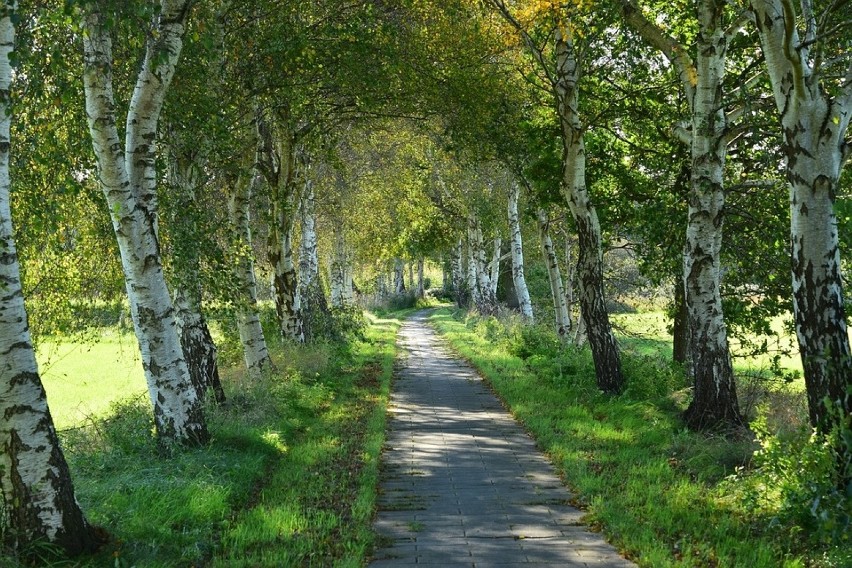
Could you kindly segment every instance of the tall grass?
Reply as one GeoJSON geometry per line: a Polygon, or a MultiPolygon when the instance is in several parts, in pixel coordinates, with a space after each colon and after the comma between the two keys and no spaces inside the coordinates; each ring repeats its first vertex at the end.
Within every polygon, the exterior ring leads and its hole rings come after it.
{"type": "MultiPolygon", "coordinates": [[[[594,382],[594,368],[588,350],[560,344],[549,329],[522,326],[518,321],[474,318],[440,309],[430,320],[458,354],[471,361],[550,457],[575,495],[574,502],[587,511],[586,522],[603,531],[622,552],[643,566],[741,566],[745,567],[850,566],[849,535],[837,532],[837,524],[810,528],[784,508],[790,501],[779,498],[757,499],[753,495],[767,495],[764,485],[780,477],[763,466],[777,462],[759,458],[767,455],[765,439],[761,445],[748,434],[735,439],[686,431],[679,417],[689,392],[681,370],[650,356],[626,352],[623,362],[627,385],[623,395],[612,397],[601,394],[594,382]]],[[[797,455],[820,461],[806,447],[789,444],[774,453],[788,451],[788,467],[782,467],[790,496],[802,495],[802,475],[790,475],[791,468],[807,471],[807,464],[796,464],[797,455]]],[[[844,516],[842,499],[836,499],[830,512],[842,528],[844,516]]],[[[810,513],[800,506],[794,510],[806,517],[810,513]]]]}
{"type": "MultiPolygon", "coordinates": [[[[228,402],[219,408],[211,404],[206,411],[213,440],[203,448],[163,455],[153,438],[149,403],[145,395],[113,404],[109,417],[89,420],[80,427],[61,433],[78,500],[90,521],[109,531],[112,540],[96,555],[68,561],[50,560],[44,555],[37,565],[94,567],[283,566],[362,566],[372,545],[371,522],[391,372],[395,353],[394,340],[400,320],[372,318],[361,339],[351,339],[345,343],[273,348],[278,369],[263,377],[249,378],[239,366],[222,370],[228,402]]],[[[0,555],[0,566],[17,566],[18,560],[0,555]]]]}

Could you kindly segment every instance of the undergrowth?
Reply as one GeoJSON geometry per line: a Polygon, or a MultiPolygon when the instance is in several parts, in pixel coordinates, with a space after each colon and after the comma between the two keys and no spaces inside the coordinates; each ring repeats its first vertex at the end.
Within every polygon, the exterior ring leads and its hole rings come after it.
{"type": "MultiPolygon", "coordinates": [[[[279,346],[272,350],[278,369],[262,377],[249,377],[239,366],[221,370],[228,400],[223,406],[208,405],[207,414],[212,440],[206,447],[161,455],[153,436],[149,401],[143,396],[114,405],[111,418],[92,421],[85,427],[63,433],[63,442],[78,500],[91,523],[106,528],[112,540],[94,556],[50,564],[45,557],[38,565],[94,567],[283,566],[362,566],[374,540],[371,525],[380,450],[383,443],[386,407],[398,320],[371,318],[371,324],[361,331],[363,338],[337,344],[319,343],[309,346],[279,346]]],[[[15,559],[0,556],[0,566],[16,566],[15,559]]]]}
{"type": "Polygon", "coordinates": [[[689,389],[681,369],[652,356],[624,351],[622,362],[627,385],[622,395],[604,396],[596,387],[590,351],[560,342],[548,327],[523,325],[516,318],[480,318],[444,309],[433,314],[431,320],[458,353],[473,363],[551,458],[574,493],[574,503],[587,511],[586,522],[602,530],[621,551],[643,566],[666,566],[831,567],[852,566],[849,550],[849,489],[837,486],[836,470],[832,469],[832,442],[805,436],[783,439],[764,427],[770,414],[765,408],[755,427],[757,438],[747,434],[736,438],[689,432],[679,418],[688,398],[689,389]]]}

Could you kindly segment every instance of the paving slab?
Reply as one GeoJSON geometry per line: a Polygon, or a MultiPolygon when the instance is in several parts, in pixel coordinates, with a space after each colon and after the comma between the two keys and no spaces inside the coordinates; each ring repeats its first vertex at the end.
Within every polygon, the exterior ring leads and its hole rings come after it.
{"type": "Polygon", "coordinates": [[[417,312],[400,329],[399,341],[405,353],[392,388],[387,440],[383,452],[377,514],[374,525],[383,546],[373,554],[372,568],[423,565],[450,567],[553,566],[613,568],[634,567],[598,534],[582,527],[582,512],[568,504],[572,497],[557,476],[553,467],[470,366],[450,354],[425,322],[428,312],[417,312]]]}

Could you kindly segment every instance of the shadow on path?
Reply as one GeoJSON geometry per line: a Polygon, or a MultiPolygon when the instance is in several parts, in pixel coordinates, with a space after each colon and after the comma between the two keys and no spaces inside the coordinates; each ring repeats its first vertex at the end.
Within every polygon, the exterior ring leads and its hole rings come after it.
{"type": "Polygon", "coordinates": [[[548,462],[469,365],[446,353],[434,332],[425,323],[428,312],[417,312],[400,329],[399,341],[408,354],[393,384],[388,435],[383,455],[377,518],[374,527],[383,538],[371,568],[417,565],[482,567],[527,565],[556,566],[633,567],[597,534],[588,532],[581,524],[582,513],[568,504],[570,496],[548,462]]]}

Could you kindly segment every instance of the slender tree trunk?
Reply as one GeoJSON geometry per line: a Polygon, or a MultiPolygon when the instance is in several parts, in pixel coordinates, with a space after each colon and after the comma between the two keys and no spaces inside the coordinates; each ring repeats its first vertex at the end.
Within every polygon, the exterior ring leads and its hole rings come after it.
{"type": "Polygon", "coordinates": [[[691,379],[692,375],[690,360],[688,319],[689,315],[686,302],[683,275],[682,275],[674,281],[673,332],[673,361],[684,365],[687,370],[687,374],[691,379]]]}
{"type": "Polygon", "coordinates": [[[525,280],[524,267],[523,247],[520,222],[518,210],[518,203],[521,189],[517,183],[512,183],[510,190],[508,202],[508,213],[512,260],[512,276],[521,315],[528,322],[533,322],[533,311],[529,291],[525,280]]]}
{"type": "Polygon", "coordinates": [[[538,209],[537,214],[540,242],[545,264],[547,269],[555,315],[556,332],[562,340],[567,340],[572,327],[570,315],[566,302],[565,292],[556,254],[552,240],[549,234],[549,220],[546,210],[538,209]]]}
{"type": "Polygon", "coordinates": [[[702,0],[698,5],[699,27],[697,57],[697,83],[692,104],[692,160],[687,233],[684,255],[684,282],[689,321],[691,356],[694,385],[693,399],[684,416],[689,427],[701,429],[744,425],[739,409],[721,299],[721,272],[720,259],[724,218],[725,197],[723,179],[727,148],[726,131],[727,127],[722,98],[722,81],[724,77],[726,56],[726,37],[722,22],[723,3],[712,0],[702,0]]]}
{"type": "Polygon", "coordinates": [[[39,374],[29,332],[12,225],[10,203],[10,90],[12,71],[9,57],[14,45],[15,30],[12,15],[17,16],[15,2],[0,7],[0,356],[0,483],[0,545],[15,552],[25,551],[41,540],[59,547],[69,556],[94,551],[99,543],[76,501],[69,470],[59,443],[39,374]]]}
{"type": "MultiPolygon", "coordinates": [[[[844,65],[849,69],[841,91],[830,95],[823,85],[819,63],[821,57],[810,52],[828,44],[816,36],[818,30],[813,14],[803,14],[807,26],[806,37],[800,40],[792,5],[778,0],[752,0],[759,32],[783,133],[783,151],[786,157],[786,174],[790,195],[791,227],[791,259],[795,323],[806,383],[810,422],[824,434],[844,421],[848,429],[852,412],[852,364],[845,314],[836,216],[834,207],[841,170],[852,149],[846,136],[852,112],[852,66],[847,53],[844,65]],[[826,401],[833,411],[827,412],[826,401]]],[[[848,441],[838,452],[841,474],[848,465],[852,449],[848,441]]]]}
{"type": "Polygon", "coordinates": [[[496,298],[498,284],[500,272],[500,263],[502,256],[502,238],[498,236],[494,238],[493,247],[493,253],[491,261],[489,264],[490,268],[489,277],[489,293],[496,298]]]}
{"type": "Polygon", "coordinates": [[[608,316],[603,288],[603,266],[602,239],[598,218],[586,186],[585,165],[584,128],[577,113],[580,70],[571,37],[564,34],[560,27],[556,34],[557,79],[555,89],[563,146],[563,191],[576,225],[579,245],[578,274],[580,282],[581,308],[594,361],[598,386],[603,392],[616,393],[621,391],[624,380],[622,375],[619,351],[608,316]]]}
{"type": "Polygon", "coordinates": [[[306,341],[311,341],[317,331],[316,327],[320,314],[328,312],[328,306],[320,278],[316,226],[315,201],[313,183],[307,179],[300,201],[301,239],[300,244],[298,290],[296,310],[302,317],[304,335],[306,341]]]}
{"type": "Polygon", "coordinates": [[[343,307],[354,304],[354,293],[352,283],[352,272],[350,255],[346,240],[346,235],[343,220],[338,217],[333,224],[334,240],[334,250],[330,270],[331,302],[334,307],[343,307]]]}
{"type": "Polygon", "coordinates": [[[417,277],[416,294],[417,298],[424,298],[425,294],[424,280],[424,276],[425,264],[424,260],[421,256],[417,261],[417,277]]]}
{"type": "Polygon", "coordinates": [[[98,166],[99,180],[108,204],[121,255],[132,315],[154,412],[156,429],[161,443],[204,444],[209,438],[200,401],[192,384],[177,332],[174,308],[164,279],[156,223],[156,137],[159,114],[180,53],[189,2],[164,0],[155,22],[156,33],[149,34],[145,55],[128,110],[124,145],[120,141],[116,122],[112,80],[112,46],[110,33],[97,3],[84,4],[84,85],[88,122],[98,166]]]}
{"type": "Polygon", "coordinates": [[[225,397],[218,371],[215,346],[206,321],[202,313],[202,287],[200,275],[201,265],[200,243],[204,240],[197,225],[196,190],[201,184],[201,169],[194,152],[180,157],[176,155],[177,149],[173,148],[169,155],[169,172],[174,204],[170,213],[174,245],[172,257],[174,268],[176,321],[183,351],[193,385],[199,398],[203,400],[211,389],[217,403],[224,403],[225,397]]]}
{"type": "Polygon", "coordinates": [[[250,374],[255,375],[274,367],[269,352],[259,317],[256,280],[254,270],[254,257],[249,215],[249,205],[256,186],[261,183],[260,174],[253,176],[250,183],[238,181],[233,185],[228,206],[230,221],[234,237],[235,273],[240,290],[240,296],[237,302],[237,324],[243,350],[246,367],[250,374]]]}
{"type": "Polygon", "coordinates": [[[471,306],[477,306],[480,302],[477,274],[477,254],[470,230],[468,230],[466,264],[466,269],[465,276],[466,286],[470,294],[469,302],[471,306]]]}
{"type": "Polygon", "coordinates": [[[469,289],[466,283],[466,277],[463,260],[464,244],[463,239],[459,238],[455,246],[452,248],[450,265],[451,267],[452,287],[457,306],[461,309],[469,307],[470,302],[469,289]]]}

